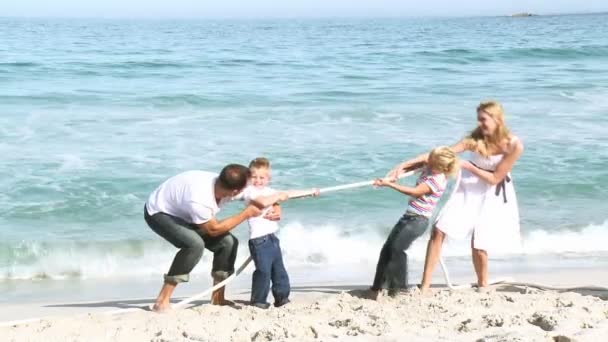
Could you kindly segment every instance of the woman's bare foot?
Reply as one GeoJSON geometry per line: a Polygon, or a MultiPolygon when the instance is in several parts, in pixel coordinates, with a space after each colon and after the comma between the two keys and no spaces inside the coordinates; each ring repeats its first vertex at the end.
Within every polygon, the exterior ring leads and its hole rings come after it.
{"type": "Polygon", "coordinates": [[[420,287],[420,296],[423,297],[430,297],[433,293],[433,292],[430,287],[420,287]]]}
{"type": "Polygon", "coordinates": [[[493,292],[494,289],[495,288],[487,285],[485,286],[478,286],[476,289],[477,292],[480,293],[486,293],[493,292]]]}
{"type": "Polygon", "coordinates": [[[152,311],[156,313],[167,313],[171,311],[172,309],[170,305],[170,303],[157,303],[150,305],[149,308],[152,311]]]}

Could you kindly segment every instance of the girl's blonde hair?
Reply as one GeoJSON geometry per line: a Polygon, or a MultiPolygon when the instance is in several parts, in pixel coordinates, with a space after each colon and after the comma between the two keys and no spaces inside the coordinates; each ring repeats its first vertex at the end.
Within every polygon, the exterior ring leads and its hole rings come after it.
{"type": "Polygon", "coordinates": [[[469,136],[464,139],[465,147],[469,150],[476,152],[487,158],[490,154],[491,147],[499,147],[500,143],[506,139],[508,139],[510,133],[508,128],[505,123],[503,107],[498,101],[487,101],[485,102],[481,102],[477,108],[477,113],[482,112],[488,115],[497,123],[497,127],[494,133],[490,136],[484,136],[480,127],[476,127],[470,134],[469,136]]]}
{"type": "Polygon", "coordinates": [[[446,146],[439,146],[441,147],[434,148],[429,154],[427,163],[430,168],[435,171],[443,173],[447,175],[454,175],[459,169],[459,162],[458,158],[456,154],[453,150],[446,146]]]}

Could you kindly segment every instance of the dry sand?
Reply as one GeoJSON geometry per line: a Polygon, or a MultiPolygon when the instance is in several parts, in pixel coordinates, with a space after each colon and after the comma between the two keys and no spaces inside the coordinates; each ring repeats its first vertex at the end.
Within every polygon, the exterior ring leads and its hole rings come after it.
{"type": "MultiPolygon", "coordinates": [[[[542,291],[521,286],[502,286],[488,293],[479,293],[472,289],[453,291],[438,287],[431,296],[422,297],[416,290],[393,298],[384,295],[377,301],[367,299],[365,290],[360,287],[316,287],[294,288],[291,303],[281,308],[257,309],[246,305],[247,293],[231,296],[238,299],[235,306],[219,307],[200,302],[192,308],[161,314],[143,311],[112,315],[93,313],[50,318],[29,323],[0,327],[1,341],[222,341],[474,341],[608,341],[608,292],[566,292],[542,291]]],[[[138,301],[116,301],[117,306],[134,306],[144,304],[138,301]]]]}

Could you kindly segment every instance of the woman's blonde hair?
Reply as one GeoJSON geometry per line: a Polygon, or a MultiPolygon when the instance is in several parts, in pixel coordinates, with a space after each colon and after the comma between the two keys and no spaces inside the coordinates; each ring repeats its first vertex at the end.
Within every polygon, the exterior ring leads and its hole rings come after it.
{"type": "Polygon", "coordinates": [[[453,150],[446,146],[439,146],[441,147],[434,148],[429,154],[427,163],[430,168],[435,171],[443,173],[447,175],[452,175],[456,173],[459,169],[459,162],[458,158],[456,154],[453,150]]]}
{"type": "Polygon", "coordinates": [[[477,113],[482,112],[488,115],[497,123],[497,127],[494,133],[490,136],[484,136],[480,127],[476,127],[470,134],[469,136],[464,139],[465,147],[469,150],[476,152],[485,157],[489,157],[491,147],[499,147],[500,143],[506,139],[508,139],[510,133],[508,128],[505,123],[503,107],[498,101],[487,101],[485,102],[481,102],[477,108],[477,113]]]}

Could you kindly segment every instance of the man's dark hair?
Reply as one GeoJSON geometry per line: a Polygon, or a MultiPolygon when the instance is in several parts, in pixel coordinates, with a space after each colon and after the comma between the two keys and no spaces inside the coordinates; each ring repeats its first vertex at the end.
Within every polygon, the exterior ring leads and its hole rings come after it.
{"type": "Polygon", "coordinates": [[[250,172],[249,168],[239,164],[229,164],[222,169],[218,178],[219,185],[223,188],[227,190],[242,190],[247,184],[248,180],[250,176],[250,172]]]}

